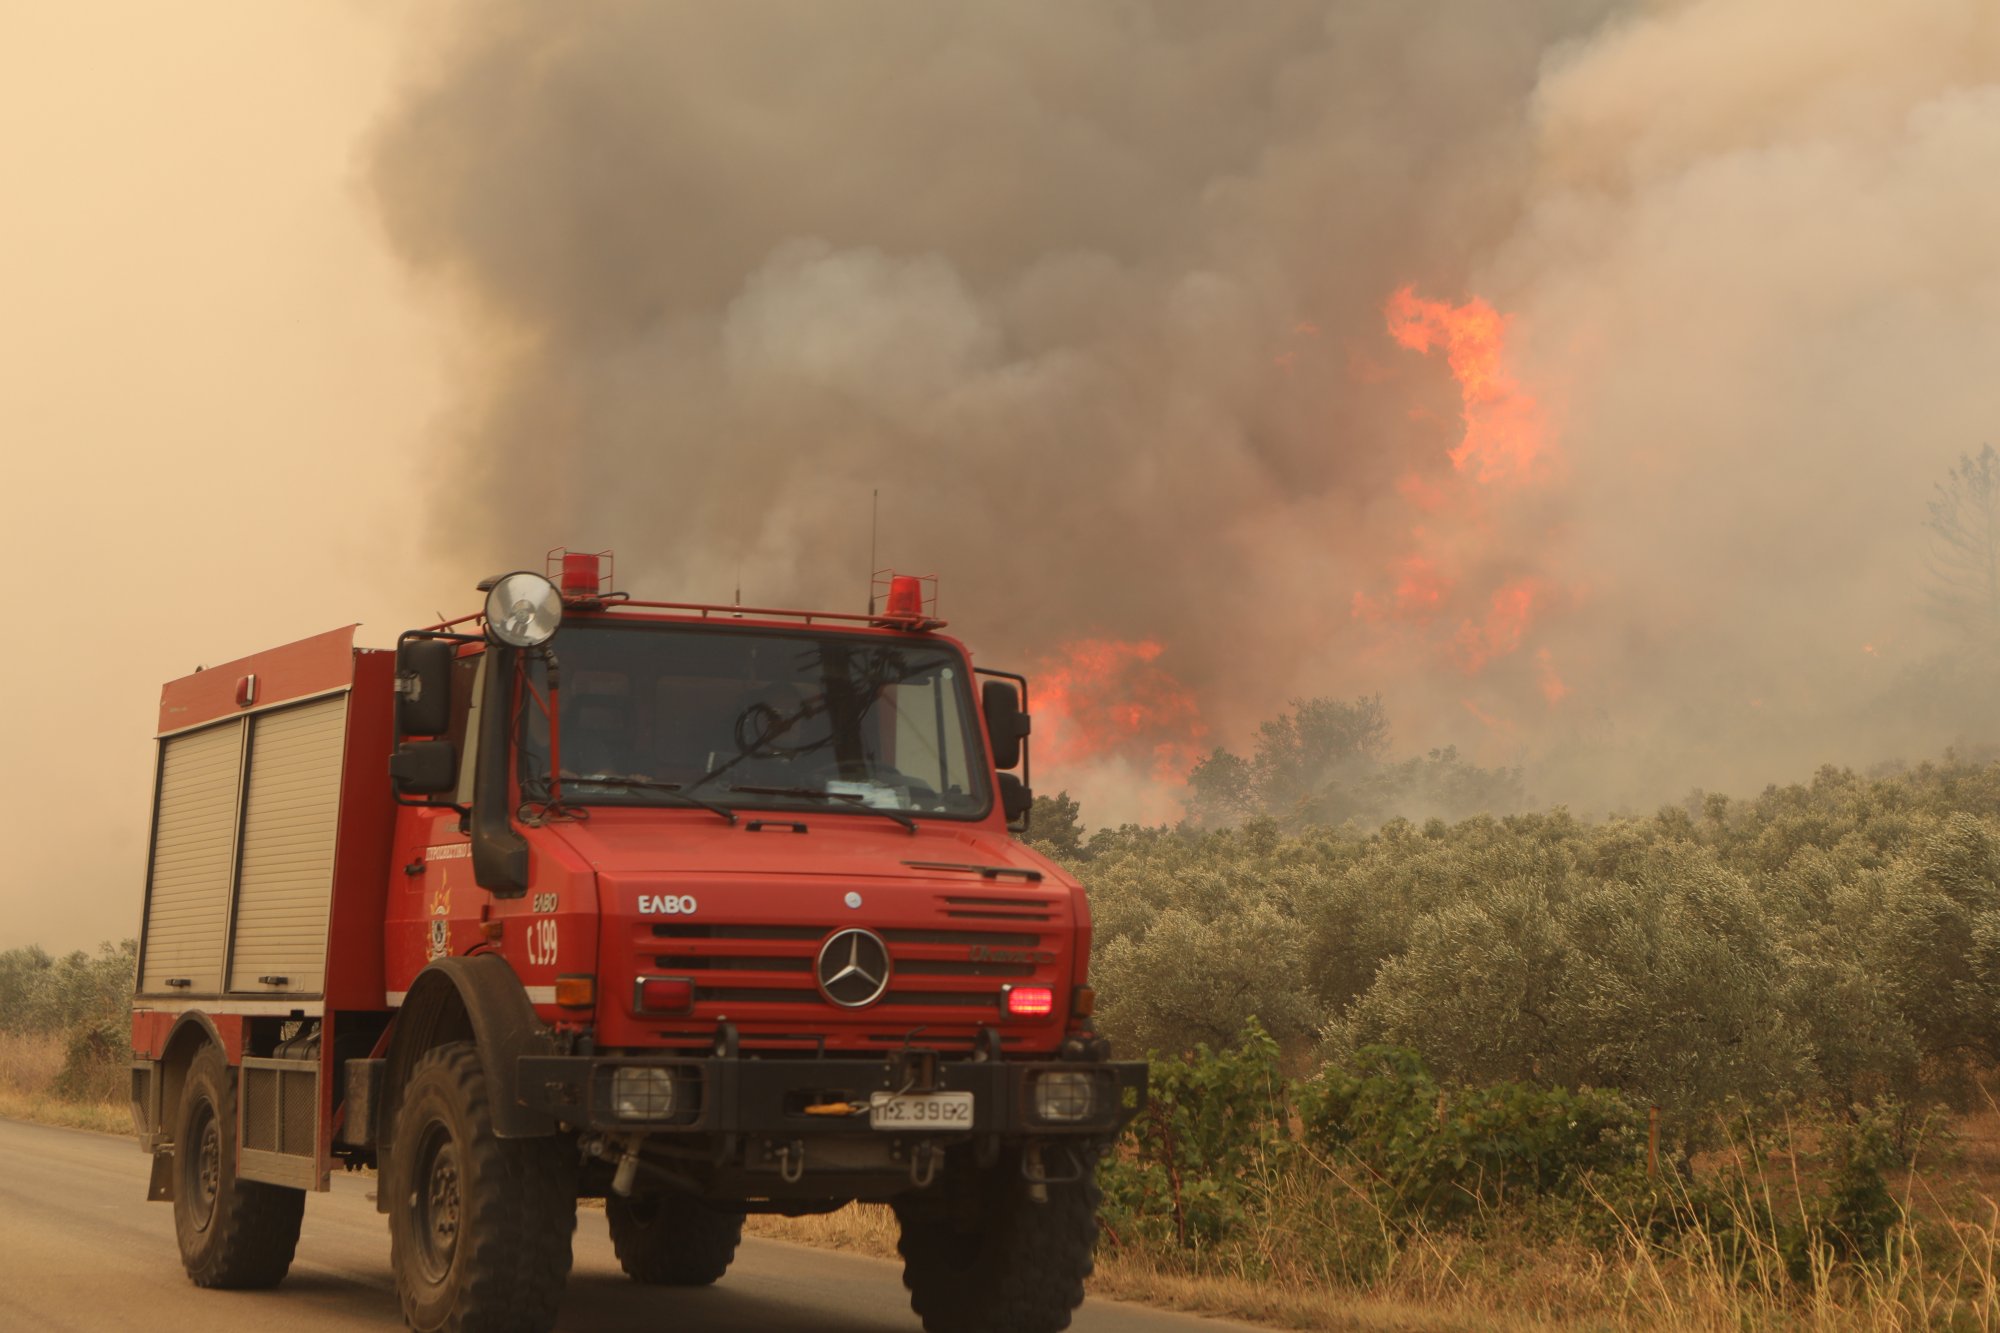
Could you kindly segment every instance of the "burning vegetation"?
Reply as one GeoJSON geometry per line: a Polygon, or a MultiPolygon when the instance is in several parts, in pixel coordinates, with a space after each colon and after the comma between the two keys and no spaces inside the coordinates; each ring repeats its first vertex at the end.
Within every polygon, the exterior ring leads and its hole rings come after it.
{"type": "Polygon", "coordinates": [[[1202,741],[1208,730],[1193,692],[1159,663],[1164,647],[1155,639],[1133,642],[1093,639],[1067,643],[1041,665],[1035,679],[1036,715],[1043,761],[1058,771],[1111,758],[1137,761],[1145,778],[1170,787],[1181,783],[1202,754],[1202,741]]]}
{"type": "MultiPolygon", "coordinates": [[[[1398,346],[1421,355],[1442,354],[1460,398],[1462,431],[1455,444],[1412,460],[1388,503],[1402,509],[1402,550],[1352,596],[1350,616],[1365,637],[1356,650],[1390,679],[1416,674],[1462,675],[1467,692],[1460,705],[1487,732],[1481,748],[1507,755],[1519,748],[1522,711],[1560,706],[1570,693],[1550,647],[1536,640],[1537,623],[1560,601],[1559,585],[1507,537],[1514,511],[1558,484],[1562,466],[1543,407],[1512,370],[1507,343],[1510,320],[1480,298],[1457,305],[1422,298],[1403,286],[1385,302],[1387,334],[1398,346]],[[1523,657],[1532,668],[1476,688],[1491,667],[1523,657]]],[[[1209,731],[1196,693],[1171,672],[1159,639],[1127,641],[1091,638],[1067,643],[1040,663],[1037,680],[1043,763],[1065,776],[1111,765],[1124,785],[1148,791],[1141,809],[1156,819],[1184,812],[1209,821],[1259,810],[1286,814],[1306,807],[1347,816],[1434,813],[1439,805],[1319,800],[1300,779],[1252,795],[1246,762],[1203,745],[1209,731]]],[[[1294,736],[1339,713],[1366,718],[1364,738],[1337,740],[1311,764],[1290,760],[1328,779],[1356,758],[1382,759],[1389,732],[1379,694],[1350,707],[1319,698],[1262,725],[1258,764],[1280,763],[1265,755],[1275,735],[1294,736]]],[[[1518,773],[1471,786],[1506,803],[1453,810],[1512,809],[1522,795],[1518,773]]],[[[1383,785],[1382,795],[1414,796],[1407,783],[1383,785]]],[[[1464,766],[1454,751],[1437,762],[1464,766]]]]}

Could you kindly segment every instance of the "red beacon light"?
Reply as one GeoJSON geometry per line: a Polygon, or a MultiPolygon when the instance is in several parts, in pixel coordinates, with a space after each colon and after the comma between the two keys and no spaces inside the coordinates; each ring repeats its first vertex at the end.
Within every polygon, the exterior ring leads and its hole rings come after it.
{"type": "Polygon", "coordinates": [[[888,617],[914,619],[923,617],[923,600],[921,580],[915,575],[892,575],[885,611],[888,617]]]}
{"type": "Polygon", "coordinates": [[[907,630],[926,631],[941,628],[945,622],[936,616],[936,577],[900,574],[880,569],[874,576],[869,615],[877,625],[907,630]]]}
{"type": "Polygon", "coordinates": [[[593,601],[601,597],[610,579],[612,551],[594,553],[570,551],[559,547],[548,551],[546,568],[548,577],[556,583],[564,600],[593,601]]]}

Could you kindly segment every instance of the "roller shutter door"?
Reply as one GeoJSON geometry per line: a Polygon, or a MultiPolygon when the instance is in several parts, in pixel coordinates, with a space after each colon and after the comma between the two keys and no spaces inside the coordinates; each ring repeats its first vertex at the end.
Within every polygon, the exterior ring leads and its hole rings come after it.
{"type": "Polygon", "coordinates": [[[252,736],[243,829],[237,914],[231,944],[230,991],[255,994],[320,993],[323,984],[344,743],[346,695],[258,716],[252,736]],[[262,981],[266,977],[284,977],[282,984],[262,981]]]}
{"type": "Polygon", "coordinates": [[[220,987],[237,827],[243,724],[233,721],[163,741],[141,986],[144,993],[215,994],[220,987]],[[187,986],[169,986],[169,980],[188,982],[187,986]]]}

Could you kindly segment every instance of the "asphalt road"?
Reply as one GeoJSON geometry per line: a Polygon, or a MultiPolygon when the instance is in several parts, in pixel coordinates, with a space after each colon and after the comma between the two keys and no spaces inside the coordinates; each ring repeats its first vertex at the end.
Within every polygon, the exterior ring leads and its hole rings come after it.
{"type": "MultiPolygon", "coordinates": [[[[389,1269],[386,1222],[367,1195],[373,1179],[336,1176],[332,1193],[309,1197],[296,1261],[282,1286],[264,1293],[199,1290],[185,1279],[176,1252],[171,1205],[144,1203],[148,1162],[130,1139],[0,1120],[0,1330],[341,1330],[395,1330],[403,1327],[389,1269]]],[[[605,1333],[672,1328],[678,1333],[916,1333],[897,1264],[772,1240],[747,1239],[730,1273],[711,1289],[666,1292],[632,1283],[617,1267],[601,1211],[582,1210],[559,1329],[605,1333]]],[[[1085,1302],[1072,1326],[1076,1333],[1225,1333],[1250,1327],[1095,1299],[1085,1302]]]]}

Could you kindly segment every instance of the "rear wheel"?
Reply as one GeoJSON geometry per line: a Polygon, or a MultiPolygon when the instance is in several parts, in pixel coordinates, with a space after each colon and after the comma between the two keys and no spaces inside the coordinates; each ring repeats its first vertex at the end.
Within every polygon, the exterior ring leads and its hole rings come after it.
{"type": "Polygon", "coordinates": [[[174,1218],[181,1257],[190,1279],[200,1287],[253,1288],[275,1286],[287,1273],[301,1229],[305,1191],[236,1178],[235,1074],[220,1049],[210,1044],[197,1053],[189,1068],[175,1126],[174,1218]]]}
{"type": "Polygon", "coordinates": [[[606,1200],[607,1221],[616,1253],[624,1272],[641,1283],[692,1287],[713,1284],[726,1272],[740,1243],[744,1213],[714,1210],[694,1198],[658,1195],[621,1198],[614,1195],[606,1200]]]}
{"type": "Polygon", "coordinates": [[[1047,1202],[1033,1202],[1016,1153],[1006,1153],[995,1166],[983,1171],[966,1170],[922,1194],[905,1196],[893,1205],[901,1227],[899,1245],[912,1307],[930,1333],[1055,1333],[1066,1328],[1084,1296],[1083,1282],[1092,1271],[1100,1193],[1086,1157],[1080,1179],[1047,1185],[1047,1202]]]}
{"type": "Polygon", "coordinates": [[[390,1163],[389,1202],[392,1262],[406,1322],[419,1333],[469,1333],[473,1330],[544,1333],[553,1326],[571,1262],[575,1212],[574,1164],[559,1138],[499,1139],[494,1134],[487,1081],[472,1043],[455,1042],[428,1051],[413,1068],[397,1118],[390,1163]]]}

